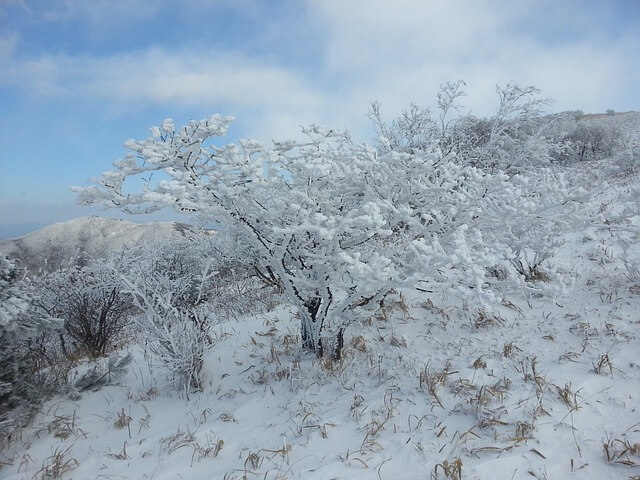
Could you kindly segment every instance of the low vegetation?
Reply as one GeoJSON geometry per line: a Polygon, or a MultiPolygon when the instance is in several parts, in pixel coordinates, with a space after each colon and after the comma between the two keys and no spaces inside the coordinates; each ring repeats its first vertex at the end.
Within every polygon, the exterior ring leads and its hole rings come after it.
{"type": "Polygon", "coordinates": [[[166,120],[147,140],[127,142],[130,153],[91,187],[77,189],[81,203],[106,202],[131,212],[169,207],[224,225],[215,234],[188,229],[183,235],[164,238],[49,271],[28,272],[12,259],[0,256],[0,477],[5,478],[110,478],[183,475],[192,478],[422,478],[459,480],[477,478],[637,478],[640,474],[636,313],[640,299],[637,155],[639,140],[615,122],[618,114],[594,118],[575,112],[543,116],[547,102],[535,88],[510,85],[498,89],[498,110],[490,119],[456,115],[465,83],[443,84],[435,112],[412,105],[397,119],[385,120],[378,102],[369,111],[378,138],[375,146],[357,144],[345,133],[312,125],[303,131],[304,141],[276,142],[270,149],[250,140],[220,147],[217,143],[232,121],[219,115],[178,128],[166,120]],[[167,178],[131,194],[127,181],[150,172],[167,178]]]}

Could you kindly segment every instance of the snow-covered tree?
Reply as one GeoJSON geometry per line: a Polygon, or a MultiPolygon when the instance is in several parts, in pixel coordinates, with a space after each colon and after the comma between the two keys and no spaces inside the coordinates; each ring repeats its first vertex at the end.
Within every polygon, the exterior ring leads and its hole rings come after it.
{"type": "MultiPolygon", "coordinates": [[[[550,175],[538,186],[520,173],[517,183],[495,165],[489,171],[480,169],[450,147],[462,144],[453,136],[457,124],[446,119],[462,93],[460,82],[442,87],[440,121],[429,122],[428,111],[411,110],[392,130],[403,129],[414,120],[429,130],[423,135],[413,131],[399,139],[380,138],[381,149],[353,143],[347,134],[313,125],[302,130],[306,140],[275,142],[271,149],[250,139],[219,147],[211,140],[226,133],[232,118],[217,115],[176,129],[171,119],[152,129],[151,138],[124,143],[132,153],[114,163],[116,169],[102,174],[92,187],[75,187],[80,203],[100,202],[135,214],[169,207],[183,213],[194,213],[221,224],[251,246],[260,277],[280,287],[300,318],[302,345],[321,356],[326,348],[335,358],[340,356],[344,327],[372,309],[392,288],[417,284],[450,285],[481,298],[492,296],[487,289],[487,270],[501,262],[523,271],[530,260],[535,271],[538,258],[527,258],[528,252],[537,252],[539,236],[530,235],[531,245],[521,231],[526,222],[544,217],[550,206],[567,203],[566,188],[548,197],[550,175]],[[127,178],[147,178],[142,192],[132,192],[127,178]],[[526,206],[526,213],[512,230],[504,218],[517,219],[518,209],[526,206]],[[159,174],[164,177],[151,183],[151,174],[159,174]],[[420,144],[409,144],[418,137],[420,144]]],[[[501,91],[499,112],[489,123],[487,146],[504,145],[497,138],[519,138],[512,131],[531,129],[541,101],[528,98],[538,91],[510,86],[501,91]]],[[[379,124],[379,134],[384,135],[386,126],[379,124]]],[[[546,233],[544,225],[534,230],[546,233]]]]}
{"type": "Polygon", "coordinates": [[[32,412],[42,398],[42,392],[38,391],[33,381],[36,374],[34,361],[26,348],[26,343],[39,334],[57,327],[58,321],[34,307],[34,297],[29,285],[23,280],[23,273],[12,260],[0,254],[0,434],[5,434],[21,424],[32,412]]]}
{"type": "Polygon", "coordinates": [[[150,211],[169,206],[181,212],[194,212],[233,229],[258,252],[261,277],[274,279],[300,316],[302,344],[321,356],[326,346],[335,358],[340,355],[343,328],[372,308],[393,288],[440,276],[438,266],[450,263],[447,250],[453,237],[459,238],[480,207],[477,201],[485,195],[493,179],[474,168],[445,161],[436,149],[432,152],[405,153],[391,150],[381,153],[365,145],[355,145],[346,134],[316,126],[304,129],[306,142],[278,142],[270,149],[254,141],[245,141],[220,147],[209,144],[211,138],[225,133],[232,119],[217,116],[176,129],[170,120],[153,129],[150,139],[125,143],[133,153],[115,163],[116,170],[104,173],[96,182],[97,186],[76,189],[81,203],[102,202],[134,213],[150,211]],[[135,193],[127,193],[124,182],[128,177],[163,171],[168,177],[135,193]]]}

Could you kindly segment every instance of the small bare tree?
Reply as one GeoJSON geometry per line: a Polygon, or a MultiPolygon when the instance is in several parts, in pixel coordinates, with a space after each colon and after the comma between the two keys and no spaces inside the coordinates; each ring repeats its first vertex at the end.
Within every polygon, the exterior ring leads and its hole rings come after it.
{"type": "Polygon", "coordinates": [[[86,266],[62,269],[45,276],[40,282],[42,294],[40,306],[51,315],[64,319],[64,334],[60,338],[62,351],[70,354],[66,339],[70,338],[77,348],[83,350],[90,356],[97,357],[105,355],[127,325],[134,308],[130,295],[123,291],[118,274],[112,266],[95,263],[86,266]]]}

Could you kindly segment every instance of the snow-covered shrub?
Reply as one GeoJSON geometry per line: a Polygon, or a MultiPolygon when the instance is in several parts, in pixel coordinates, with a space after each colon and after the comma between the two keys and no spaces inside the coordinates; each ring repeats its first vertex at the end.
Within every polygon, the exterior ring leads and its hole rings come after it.
{"type": "Polygon", "coordinates": [[[461,80],[453,82],[446,82],[441,85],[437,94],[438,114],[436,118],[429,108],[421,107],[412,103],[409,108],[402,111],[401,115],[389,123],[382,118],[381,105],[378,101],[372,102],[368,116],[373,123],[378,143],[377,147],[380,152],[394,151],[414,154],[430,152],[437,146],[443,158],[460,152],[462,144],[478,144],[481,138],[460,128],[460,118],[451,117],[452,112],[459,111],[462,107],[458,102],[460,98],[466,95],[464,89],[465,83],[461,80]]]}
{"type": "Polygon", "coordinates": [[[383,120],[380,103],[376,101],[371,104],[368,116],[373,122],[377,137],[380,141],[378,148],[382,151],[400,151],[410,153],[421,151],[429,151],[440,137],[441,132],[435,120],[430,109],[412,104],[401,113],[399,117],[388,123],[383,120]]]}
{"type": "Polygon", "coordinates": [[[264,285],[255,278],[256,257],[226,231],[213,232],[192,233],[178,238],[162,239],[143,245],[127,253],[124,262],[128,264],[127,275],[130,279],[137,278],[136,283],[141,287],[157,293],[170,294],[174,307],[187,309],[206,304],[215,311],[219,317],[236,317],[265,308],[263,296],[264,285]]]}
{"type": "Polygon", "coordinates": [[[443,83],[438,94],[438,114],[435,118],[430,110],[413,105],[402,113],[400,117],[388,123],[382,119],[379,103],[374,103],[369,116],[372,120],[379,139],[379,151],[391,150],[405,152],[429,151],[436,145],[445,158],[455,157],[456,161],[485,169],[501,170],[510,173],[521,173],[529,167],[549,164],[552,152],[558,148],[546,135],[547,119],[542,116],[542,109],[551,103],[549,99],[540,96],[540,90],[532,86],[524,87],[510,83],[503,87],[497,86],[498,105],[494,114],[486,119],[467,114],[451,118],[452,112],[460,111],[462,107],[458,102],[465,94],[463,81],[443,83]]]}
{"type": "Polygon", "coordinates": [[[554,146],[543,134],[546,122],[542,114],[543,109],[551,104],[551,100],[540,96],[540,90],[532,86],[524,87],[510,83],[503,87],[497,86],[498,105],[495,114],[488,119],[490,130],[481,143],[477,145],[476,149],[468,152],[461,152],[462,159],[469,155],[475,165],[485,168],[496,168],[511,174],[516,173],[522,173],[533,166],[545,165],[549,163],[554,146]]]}
{"type": "Polygon", "coordinates": [[[609,125],[595,124],[588,123],[584,121],[578,121],[573,128],[562,140],[564,154],[563,159],[567,161],[579,161],[600,160],[606,158],[612,157],[617,151],[621,150],[621,132],[617,129],[609,125]]]}
{"type": "Polygon", "coordinates": [[[142,312],[136,319],[141,334],[139,338],[140,344],[152,357],[156,363],[166,368],[176,383],[176,387],[187,392],[202,389],[203,362],[205,354],[214,346],[212,334],[213,314],[204,308],[193,307],[187,308],[176,307],[170,292],[156,292],[147,288],[143,290],[137,285],[127,280],[139,308],[142,312]]]}
{"type": "Polygon", "coordinates": [[[116,356],[112,356],[102,362],[98,361],[87,371],[74,380],[71,386],[72,391],[72,395],[76,395],[87,390],[97,390],[109,384],[126,373],[127,368],[130,364],[133,358],[130,353],[122,357],[116,356]]]}
{"type": "Polygon", "coordinates": [[[219,257],[215,251],[209,238],[205,235],[192,235],[184,237],[160,239],[154,242],[141,245],[134,250],[128,252],[126,262],[130,263],[125,276],[135,278],[138,285],[153,291],[170,294],[173,306],[180,308],[188,308],[200,305],[207,301],[211,298],[214,280],[218,273],[219,257]]]}
{"type": "Polygon", "coordinates": [[[618,176],[627,180],[627,182],[632,182],[640,169],[640,145],[631,145],[622,149],[615,154],[613,158],[613,165],[618,169],[617,176],[618,176]]]}
{"type": "Polygon", "coordinates": [[[223,246],[216,234],[201,233],[173,239],[165,239],[141,246],[128,254],[126,262],[129,266],[126,272],[122,274],[121,280],[131,294],[140,313],[136,318],[139,343],[155,362],[168,370],[179,389],[187,391],[199,390],[202,386],[203,356],[214,345],[211,333],[212,323],[218,302],[224,302],[224,296],[219,296],[221,271],[229,267],[230,262],[223,258],[222,251],[223,246]]]}
{"type": "Polygon", "coordinates": [[[44,332],[55,330],[58,325],[58,321],[35,307],[33,291],[23,278],[23,273],[12,260],[0,254],[0,436],[8,434],[14,429],[23,425],[48,393],[42,389],[38,376],[38,369],[35,360],[28,350],[28,342],[44,332]]]}
{"type": "Polygon", "coordinates": [[[67,340],[74,346],[73,350],[80,350],[94,357],[105,355],[119,338],[122,332],[128,324],[134,308],[131,296],[123,290],[118,271],[119,266],[117,261],[92,261],[83,267],[62,268],[46,275],[38,281],[40,294],[39,305],[50,314],[64,320],[64,336],[60,337],[63,354],[72,353],[71,345],[67,345],[67,340]]]}
{"type": "Polygon", "coordinates": [[[514,270],[515,275],[509,275],[508,282],[502,283],[502,287],[532,290],[562,291],[565,283],[552,260],[556,251],[564,242],[564,236],[575,229],[580,223],[579,211],[587,204],[588,195],[577,187],[570,185],[563,173],[549,168],[538,168],[535,175],[517,175],[511,176],[500,196],[501,200],[492,203],[482,217],[485,221],[483,228],[485,240],[491,244],[498,245],[503,268],[514,270]]]}
{"type": "MultiPolygon", "coordinates": [[[[551,101],[540,97],[538,89],[510,84],[497,90],[499,101],[496,113],[488,118],[479,118],[469,114],[447,120],[449,112],[461,109],[457,102],[464,94],[461,82],[444,84],[438,96],[439,119],[433,118],[428,110],[414,107],[408,112],[419,112],[410,116],[406,111],[402,117],[388,124],[383,121],[377,103],[371,115],[377,134],[381,136],[378,149],[382,154],[389,151],[410,152],[417,148],[425,149],[423,144],[418,145],[412,139],[430,138],[448,163],[459,165],[479,167],[480,176],[473,177],[470,183],[486,190],[482,193],[475,191],[475,200],[465,216],[459,212],[448,221],[456,219],[461,227],[446,245],[439,239],[446,258],[453,259],[454,270],[438,268],[438,272],[446,271],[450,279],[440,279],[441,283],[473,288],[481,303],[491,298],[491,293],[499,286],[501,291],[510,285],[537,291],[562,289],[563,282],[551,260],[556,249],[562,244],[564,235],[576,222],[575,211],[583,196],[579,189],[569,185],[561,171],[551,168],[553,155],[559,148],[560,141],[549,134],[568,122],[575,122],[575,116],[543,117],[541,109],[551,101]],[[477,285],[469,285],[473,278],[477,285]],[[486,181],[479,181],[483,174],[486,181]]],[[[430,199],[430,193],[416,194],[430,199]]]]}

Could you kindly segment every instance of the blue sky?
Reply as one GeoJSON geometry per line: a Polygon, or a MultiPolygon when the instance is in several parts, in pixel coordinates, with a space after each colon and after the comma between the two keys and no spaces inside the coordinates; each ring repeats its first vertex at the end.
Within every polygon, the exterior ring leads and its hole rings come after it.
{"type": "MultiPolygon", "coordinates": [[[[467,84],[466,108],[480,115],[489,114],[495,105],[494,85],[511,81],[537,86],[556,101],[552,110],[580,109],[589,112],[640,110],[640,0],[487,1],[329,0],[191,0],[185,3],[166,0],[0,0],[0,236],[75,217],[98,213],[98,209],[75,207],[70,185],[83,185],[124,154],[123,140],[147,137],[148,128],[169,117],[178,123],[219,113],[236,116],[229,138],[281,139],[296,136],[300,124],[319,123],[338,128],[348,127],[357,139],[368,140],[372,133],[366,113],[371,100],[378,99],[389,117],[411,102],[431,105],[440,82],[462,78],[467,84]]],[[[123,217],[118,211],[107,215],[123,217]]]]}

